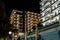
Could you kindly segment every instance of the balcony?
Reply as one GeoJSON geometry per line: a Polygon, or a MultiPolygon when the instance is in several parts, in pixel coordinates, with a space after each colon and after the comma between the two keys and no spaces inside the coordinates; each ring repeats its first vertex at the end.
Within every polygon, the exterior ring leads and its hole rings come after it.
{"type": "Polygon", "coordinates": [[[51,10],[51,8],[47,8],[47,9],[40,13],[43,14],[41,13],[45,13],[50,10],[51,10]]]}
{"type": "Polygon", "coordinates": [[[47,0],[43,0],[40,4],[40,5],[44,6],[47,2],[47,0]]]}
{"type": "Polygon", "coordinates": [[[40,8],[42,9],[46,7],[49,7],[47,6],[51,4],[48,2],[45,3],[47,4],[43,4],[45,5],[40,8]]]}
{"type": "Polygon", "coordinates": [[[56,3],[58,3],[59,0],[55,0],[57,1],[53,0],[51,1],[52,5],[56,3]]]}
{"type": "Polygon", "coordinates": [[[38,29],[39,32],[47,30],[53,28],[60,26],[58,21],[57,23],[56,21],[56,23],[49,25],[46,27],[41,28],[43,29],[38,29]]]}

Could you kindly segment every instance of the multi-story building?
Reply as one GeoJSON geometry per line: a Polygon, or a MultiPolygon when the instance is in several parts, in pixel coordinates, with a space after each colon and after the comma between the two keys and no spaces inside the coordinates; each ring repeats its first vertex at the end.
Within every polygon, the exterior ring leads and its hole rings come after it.
{"type": "MultiPolygon", "coordinates": [[[[37,27],[37,25],[39,22],[40,21],[40,14],[37,13],[34,13],[34,12],[29,12],[29,11],[25,12],[26,14],[25,14],[25,26],[26,28],[25,29],[27,30],[25,31],[25,40],[33,40],[33,39],[31,39],[29,37],[31,37],[31,34],[32,36],[37,36],[35,35],[36,34],[36,27],[37,27]],[[27,33],[26,32],[27,32],[27,33]]],[[[36,38],[36,37],[33,37],[33,38],[36,38]]],[[[34,40],[35,40],[35,39],[34,40]]]]}
{"type": "Polygon", "coordinates": [[[14,10],[13,10],[10,17],[10,23],[12,24],[12,28],[15,29],[21,29],[22,31],[23,25],[23,18],[22,11],[14,10]],[[19,13],[20,13],[20,14],[19,15],[19,13]]]}
{"type": "Polygon", "coordinates": [[[59,33],[58,35],[59,30],[60,26],[59,28],[60,24],[60,0],[41,0],[41,4],[40,2],[41,8],[40,7],[41,11],[41,18],[43,26],[43,28],[41,29],[39,29],[39,33],[37,34],[41,35],[39,36],[43,38],[40,39],[39,37],[40,40],[44,39],[45,40],[60,40],[59,34],[60,35],[59,33]]]}
{"type": "Polygon", "coordinates": [[[37,25],[40,19],[40,14],[32,12],[28,12],[30,11],[26,12],[25,17],[25,24],[27,28],[28,33],[30,31],[32,31],[32,27],[34,26],[38,26],[37,25]]]}
{"type": "Polygon", "coordinates": [[[46,26],[51,25],[57,22],[59,22],[59,8],[60,10],[59,4],[60,0],[42,0],[44,1],[40,0],[43,2],[40,3],[42,7],[40,9],[42,10],[41,13],[42,16],[41,17],[43,26],[48,27],[46,26]]]}
{"type": "MultiPolygon", "coordinates": [[[[39,23],[39,20],[40,20],[40,14],[37,13],[34,13],[34,12],[29,12],[28,10],[27,12],[22,12],[22,11],[14,10],[12,12],[10,17],[10,24],[11,24],[13,29],[18,29],[19,32],[19,30],[22,31],[22,29],[25,29],[26,31],[25,32],[28,32],[28,33],[34,30],[32,29],[32,27],[37,27],[38,22],[39,23]],[[24,28],[23,28],[24,27],[24,28]],[[26,29],[25,28],[26,28],[26,29]]],[[[18,34],[17,32],[16,34],[18,34]]],[[[15,33],[14,34],[15,34],[15,33]]]]}
{"type": "Polygon", "coordinates": [[[13,10],[11,14],[10,19],[11,28],[13,32],[12,33],[12,38],[15,38],[13,39],[12,40],[16,39],[15,40],[17,40],[17,38],[23,34],[24,34],[23,31],[23,12],[18,10],[13,10]]]}

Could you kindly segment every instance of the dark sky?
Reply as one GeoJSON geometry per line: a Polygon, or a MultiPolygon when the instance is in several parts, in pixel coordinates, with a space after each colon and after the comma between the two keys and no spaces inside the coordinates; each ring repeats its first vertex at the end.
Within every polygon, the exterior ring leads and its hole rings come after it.
{"type": "MultiPolygon", "coordinates": [[[[25,11],[30,11],[34,12],[39,13],[39,0],[6,0],[5,3],[6,3],[6,7],[7,13],[10,13],[12,10],[13,9],[15,9],[25,11]]],[[[9,15],[10,15],[11,14],[9,14],[9,15]]]]}

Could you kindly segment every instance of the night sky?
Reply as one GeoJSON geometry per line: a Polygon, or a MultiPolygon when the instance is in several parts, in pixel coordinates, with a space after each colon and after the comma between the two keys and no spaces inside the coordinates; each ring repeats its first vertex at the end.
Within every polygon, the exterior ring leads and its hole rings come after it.
{"type": "Polygon", "coordinates": [[[11,15],[10,14],[13,9],[15,9],[23,11],[30,11],[34,12],[39,13],[39,0],[5,0],[6,5],[6,9],[7,15],[11,15]]]}
{"type": "Polygon", "coordinates": [[[5,37],[5,35],[6,37],[9,31],[11,26],[10,26],[9,22],[9,18],[11,13],[13,9],[24,11],[29,11],[39,13],[40,9],[39,11],[39,0],[0,0],[0,19],[1,17],[0,22],[0,37],[3,36],[5,37]],[[1,3],[2,3],[2,4],[1,5],[1,3]]]}

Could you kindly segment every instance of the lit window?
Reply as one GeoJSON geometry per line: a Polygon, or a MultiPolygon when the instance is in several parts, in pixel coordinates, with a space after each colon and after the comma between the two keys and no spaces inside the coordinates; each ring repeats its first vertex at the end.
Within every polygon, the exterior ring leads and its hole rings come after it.
{"type": "Polygon", "coordinates": [[[43,23],[44,27],[46,24],[46,26],[51,24],[50,20],[47,21],[43,23]]]}

